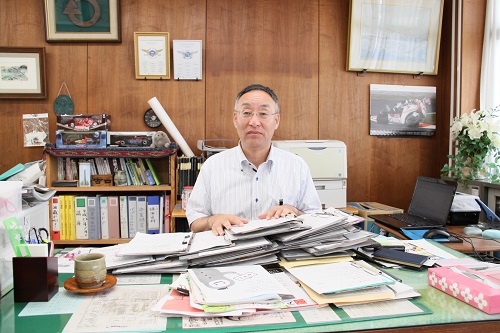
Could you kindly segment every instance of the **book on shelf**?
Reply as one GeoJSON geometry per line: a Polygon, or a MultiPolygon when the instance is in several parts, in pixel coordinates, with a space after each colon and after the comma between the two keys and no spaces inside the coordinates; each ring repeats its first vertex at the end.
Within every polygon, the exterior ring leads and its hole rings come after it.
{"type": "Polygon", "coordinates": [[[160,195],[148,195],[147,198],[147,233],[152,234],[156,234],[160,233],[160,195]]]}
{"type": "Polygon", "coordinates": [[[109,233],[108,210],[108,197],[106,196],[101,196],[100,199],[100,211],[101,231],[101,238],[104,239],[108,239],[110,238],[109,233]]]}
{"type": "MultiPolygon", "coordinates": [[[[150,171],[153,178],[157,186],[161,184],[161,180],[159,176],[150,159],[146,157],[145,161],[148,167],[149,172],[150,171]]],[[[168,167],[168,170],[170,170],[170,167],[168,167]]]]}
{"type": "Polygon", "coordinates": [[[120,228],[119,211],[119,207],[118,196],[108,196],[108,216],[109,238],[112,239],[116,239],[120,238],[120,228]]]}
{"type": "Polygon", "coordinates": [[[128,199],[128,210],[129,230],[129,237],[132,238],[137,234],[137,196],[129,196],[128,199]]]}
{"type": "Polygon", "coordinates": [[[52,219],[51,238],[53,240],[60,240],[60,211],[59,196],[53,196],[51,199],[51,209],[52,219]]]}
{"type": "Polygon", "coordinates": [[[129,230],[128,223],[129,225],[128,216],[128,203],[127,196],[121,195],[123,196],[119,196],[119,208],[120,230],[120,238],[129,238],[129,230]]]}
{"type": "Polygon", "coordinates": [[[97,240],[101,238],[100,231],[100,204],[98,195],[93,197],[88,197],[87,202],[88,212],[89,240],[97,240]]]}
{"type": "Polygon", "coordinates": [[[147,233],[147,201],[146,196],[140,195],[141,196],[137,196],[137,232],[146,233],[147,233]]]}
{"type": "Polygon", "coordinates": [[[87,197],[83,196],[78,196],[74,198],[75,202],[75,212],[76,234],[76,239],[81,240],[88,239],[88,220],[87,197]]]}

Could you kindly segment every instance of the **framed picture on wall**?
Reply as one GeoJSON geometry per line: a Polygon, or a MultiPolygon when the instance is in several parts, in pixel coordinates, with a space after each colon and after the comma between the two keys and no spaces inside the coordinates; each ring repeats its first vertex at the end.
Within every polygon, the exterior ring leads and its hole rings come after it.
{"type": "Polygon", "coordinates": [[[398,73],[436,75],[438,71],[438,62],[443,8],[444,0],[423,0],[419,1],[407,0],[351,0],[350,7],[347,65],[347,70],[363,72],[387,72],[398,73]]]}
{"type": "Polygon", "coordinates": [[[104,0],[82,1],[54,0],[44,0],[45,4],[45,16],[46,38],[47,42],[121,42],[120,21],[120,9],[119,4],[120,0],[104,0]]]}
{"type": "Polygon", "coordinates": [[[170,79],[170,47],[169,32],[134,32],[135,70],[136,79],[170,79]]]}
{"type": "Polygon", "coordinates": [[[47,98],[45,65],[45,48],[15,47],[0,47],[0,98],[9,99],[36,98],[47,98]]]}
{"type": "Polygon", "coordinates": [[[428,86],[414,86],[392,85],[370,84],[370,135],[382,137],[423,137],[434,136],[436,129],[436,87],[428,86]]]}

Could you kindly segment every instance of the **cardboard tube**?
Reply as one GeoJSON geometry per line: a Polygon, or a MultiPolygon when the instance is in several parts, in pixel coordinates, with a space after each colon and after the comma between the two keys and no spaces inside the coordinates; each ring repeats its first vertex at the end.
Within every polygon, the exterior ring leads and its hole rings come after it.
{"type": "Polygon", "coordinates": [[[172,138],[179,146],[186,157],[193,157],[194,154],[170,118],[156,97],[154,97],[148,101],[148,102],[151,107],[162,123],[165,127],[172,138]]]}

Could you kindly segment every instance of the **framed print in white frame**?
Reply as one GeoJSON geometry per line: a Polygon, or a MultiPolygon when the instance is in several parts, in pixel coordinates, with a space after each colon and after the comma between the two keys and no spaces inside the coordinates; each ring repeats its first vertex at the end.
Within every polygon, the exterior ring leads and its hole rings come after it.
{"type": "Polygon", "coordinates": [[[347,70],[363,72],[383,72],[432,75],[436,75],[438,71],[439,50],[443,8],[444,0],[351,0],[350,7],[348,48],[347,57],[347,70]]]}
{"type": "Polygon", "coordinates": [[[170,47],[169,32],[134,32],[135,64],[135,73],[136,79],[170,79],[170,47]]]}
{"type": "Polygon", "coordinates": [[[7,99],[18,99],[29,98],[33,99],[38,98],[42,99],[47,97],[45,63],[45,48],[23,47],[0,47],[0,98],[7,99]]]}
{"type": "Polygon", "coordinates": [[[120,0],[69,1],[67,0],[44,0],[46,37],[47,42],[121,42],[120,15],[120,0]]]}

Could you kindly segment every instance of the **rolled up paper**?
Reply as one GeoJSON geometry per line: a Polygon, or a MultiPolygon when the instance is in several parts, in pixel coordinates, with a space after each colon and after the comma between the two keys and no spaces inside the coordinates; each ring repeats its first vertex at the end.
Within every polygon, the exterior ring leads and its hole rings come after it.
{"type": "Polygon", "coordinates": [[[162,123],[165,127],[172,138],[178,145],[181,149],[183,153],[186,157],[193,157],[194,153],[193,152],[168,115],[156,97],[154,97],[147,102],[151,107],[162,123]]]}

